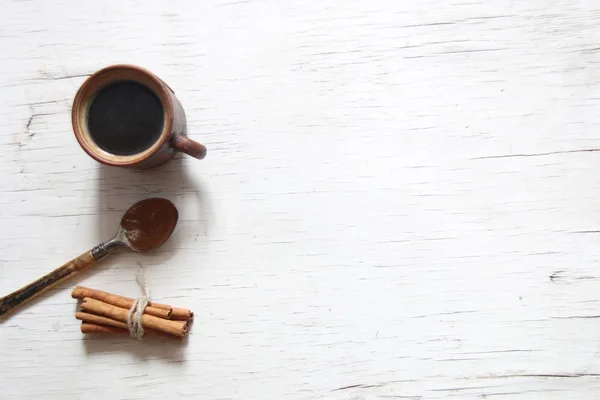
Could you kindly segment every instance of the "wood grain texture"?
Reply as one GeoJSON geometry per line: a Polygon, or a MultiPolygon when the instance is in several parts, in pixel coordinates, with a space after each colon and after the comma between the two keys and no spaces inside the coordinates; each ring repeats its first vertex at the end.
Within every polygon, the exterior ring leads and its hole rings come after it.
{"type": "Polygon", "coordinates": [[[457,0],[201,1],[90,1],[3,1],[0,64],[0,291],[5,294],[41,275],[52,266],[112,236],[123,211],[144,197],[168,197],[179,207],[181,220],[172,238],[156,252],[146,255],[119,253],[75,281],[59,286],[3,325],[0,334],[0,386],[6,398],[162,398],[164,394],[201,399],[597,399],[600,392],[600,150],[600,5],[597,0],[461,1],[457,0]],[[189,137],[207,145],[208,157],[202,162],[182,157],[155,171],[124,171],[95,164],[77,145],[70,126],[70,104],[79,85],[92,72],[113,63],[133,63],[149,69],[171,85],[186,110],[189,137]],[[140,343],[125,337],[94,338],[81,335],[70,290],[77,283],[134,297],[138,292],[134,276],[137,261],[145,265],[155,301],[193,308],[197,317],[186,344],[140,343]]]}

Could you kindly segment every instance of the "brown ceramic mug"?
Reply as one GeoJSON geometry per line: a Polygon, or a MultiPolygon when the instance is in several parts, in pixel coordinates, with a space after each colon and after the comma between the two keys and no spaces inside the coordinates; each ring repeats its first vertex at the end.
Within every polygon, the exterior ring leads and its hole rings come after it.
{"type": "Polygon", "coordinates": [[[156,167],[170,160],[176,152],[182,152],[200,160],[206,156],[206,147],[186,137],[186,119],[184,110],[171,88],[159,78],[145,69],[131,65],[113,65],[96,72],[85,81],[76,94],[72,110],[72,122],[75,135],[79,143],[86,153],[99,162],[108,165],[146,169],[156,167]]]}

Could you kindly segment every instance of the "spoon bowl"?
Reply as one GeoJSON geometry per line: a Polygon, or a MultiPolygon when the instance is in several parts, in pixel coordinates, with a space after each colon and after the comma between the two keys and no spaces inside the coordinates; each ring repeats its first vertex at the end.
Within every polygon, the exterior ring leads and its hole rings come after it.
{"type": "Polygon", "coordinates": [[[153,198],[138,202],[129,209],[124,215],[121,221],[119,232],[124,243],[133,250],[139,252],[144,252],[149,251],[161,245],[169,238],[173,231],[178,220],[178,212],[174,205],[168,200],[160,198],[153,198]]]}

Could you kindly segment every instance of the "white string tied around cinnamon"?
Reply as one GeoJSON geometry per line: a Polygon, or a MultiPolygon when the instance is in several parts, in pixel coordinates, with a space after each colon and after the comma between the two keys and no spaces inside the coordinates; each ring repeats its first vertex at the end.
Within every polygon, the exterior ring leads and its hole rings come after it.
{"type": "Polygon", "coordinates": [[[140,265],[136,273],[136,279],[143,292],[143,296],[136,298],[133,303],[129,311],[127,318],[127,326],[132,337],[135,337],[139,340],[143,340],[144,332],[142,317],[147,306],[150,301],[150,289],[142,266],[140,265]]]}

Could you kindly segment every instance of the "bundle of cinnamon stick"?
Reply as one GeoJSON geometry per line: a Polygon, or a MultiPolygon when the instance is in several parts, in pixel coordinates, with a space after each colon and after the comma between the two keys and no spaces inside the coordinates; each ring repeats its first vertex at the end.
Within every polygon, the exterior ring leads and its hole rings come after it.
{"type": "MultiPolygon", "coordinates": [[[[81,333],[120,333],[129,334],[127,323],[128,313],[135,300],[130,298],[84,287],[78,286],[72,292],[72,297],[76,299],[82,299],[81,310],[76,313],[76,318],[82,321],[81,328],[81,333]]],[[[183,338],[189,333],[189,322],[194,318],[191,310],[153,302],[149,302],[142,316],[142,324],[145,333],[150,335],[183,338]]]]}

